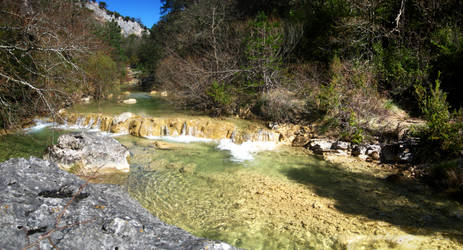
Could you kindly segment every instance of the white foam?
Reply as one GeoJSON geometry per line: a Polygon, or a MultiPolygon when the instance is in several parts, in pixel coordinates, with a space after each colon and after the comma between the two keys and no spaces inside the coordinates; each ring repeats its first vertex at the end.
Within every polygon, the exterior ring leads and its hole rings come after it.
{"type": "Polygon", "coordinates": [[[237,144],[233,143],[231,139],[221,139],[217,148],[217,149],[230,151],[232,157],[231,161],[241,162],[254,159],[253,154],[262,151],[270,150],[274,150],[278,145],[274,142],[258,142],[248,141],[241,144],[237,144]]]}
{"type": "Polygon", "coordinates": [[[33,133],[41,130],[48,127],[57,126],[57,124],[53,122],[51,122],[44,120],[38,119],[34,119],[35,125],[31,127],[23,129],[27,132],[25,133],[33,133]]]}
{"type": "Polygon", "coordinates": [[[210,142],[214,141],[212,139],[196,137],[194,136],[185,135],[182,135],[178,136],[147,136],[144,138],[155,140],[163,140],[173,142],[183,143],[202,142],[210,142]]]}

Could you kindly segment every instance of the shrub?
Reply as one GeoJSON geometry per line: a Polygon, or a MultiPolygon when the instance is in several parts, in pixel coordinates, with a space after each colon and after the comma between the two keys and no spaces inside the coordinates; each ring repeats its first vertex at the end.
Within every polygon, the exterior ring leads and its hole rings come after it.
{"type": "Polygon", "coordinates": [[[225,84],[214,81],[211,86],[206,92],[207,95],[212,98],[213,102],[219,107],[221,107],[226,106],[230,104],[232,99],[229,90],[225,84]]]}
{"type": "Polygon", "coordinates": [[[421,138],[420,149],[421,156],[426,159],[439,160],[445,158],[450,158],[458,156],[458,155],[463,148],[463,141],[462,137],[463,129],[463,124],[456,120],[457,116],[458,115],[450,113],[450,108],[446,100],[446,93],[440,89],[440,82],[439,77],[435,82],[435,86],[430,86],[428,91],[424,86],[420,85],[415,86],[417,96],[420,108],[426,121],[426,126],[418,130],[417,135],[421,138]]]}
{"type": "MultiPolygon", "coordinates": [[[[325,129],[334,128],[340,129],[340,135],[343,139],[358,143],[362,142],[365,136],[364,133],[366,124],[371,118],[380,116],[388,112],[384,107],[384,104],[377,90],[371,67],[367,64],[361,64],[355,61],[343,61],[339,58],[335,57],[332,62],[330,68],[330,73],[331,77],[328,83],[320,86],[320,90],[317,98],[318,102],[319,113],[324,115],[323,121],[325,129]]],[[[313,105],[307,107],[314,109],[313,105]]]]}

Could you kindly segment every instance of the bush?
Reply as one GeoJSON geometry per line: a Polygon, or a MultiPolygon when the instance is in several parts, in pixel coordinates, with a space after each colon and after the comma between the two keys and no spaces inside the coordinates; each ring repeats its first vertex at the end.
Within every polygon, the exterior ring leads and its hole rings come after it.
{"type": "MultiPolygon", "coordinates": [[[[384,102],[378,93],[373,75],[371,66],[353,61],[342,60],[336,56],[332,62],[330,68],[330,78],[329,82],[321,86],[317,98],[319,113],[324,115],[323,121],[325,129],[334,128],[340,129],[340,135],[343,139],[358,143],[364,140],[364,132],[368,121],[375,117],[388,113],[388,110],[384,108],[384,102]]],[[[312,110],[314,105],[308,105],[312,110]]]]}
{"type": "Polygon", "coordinates": [[[206,90],[206,94],[211,98],[214,105],[213,109],[215,110],[216,115],[218,115],[224,113],[230,113],[229,110],[229,105],[231,104],[232,100],[232,96],[230,92],[230,89],[223,83],[221,83],[214,81],[210,87],[210,88],[206,90]]]}
{"type": "Polygon", "coordinates": [[[428,91],[424,86],[420,85],[415,86],[417,96],[420,108],[426,121],[426,126],[418,130],[417,135],[421,138],[420,147],[420,155],[423,159],[438,160],[456,157],[463,148],[463,124],[457,120],[457,115],[449,112],[450,107],[446,100],[446,93],[440,89],[440,80],[437,79],[434,86],[430,86],[428,91]]]}

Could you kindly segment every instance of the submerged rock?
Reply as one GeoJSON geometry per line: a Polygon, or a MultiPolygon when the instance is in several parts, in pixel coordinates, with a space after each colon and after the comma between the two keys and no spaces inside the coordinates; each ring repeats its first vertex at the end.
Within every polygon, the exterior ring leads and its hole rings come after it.
{"type": "Polygon", "coordinates": [[[127,158],[130,154],[128,150],[117,141],[111,137],[105,136],[99,133],[80,132],[61,135],[58,139],[57,144],[48,148],[45,158],[54,162],[60,167],[67,170],[78,167],[80,172],[86,173],[93,172],[103,173],[112,172],[129,172],[129,165],[127,161],[127,158]]]}
{"type": "Polygon", "coordinates": [[[123,99],[122,103],[127,104],[136,104],[137,103],[136,99],[132,98],[124,100],[123,99]]]}
{"type": "Polygon", "coordinates": [[[163,222],[147,211],[118,186],[105,184],[88,184],[74,175],[61,170],[54,164],[48,161],[32,157],[28,160],[24,159],[12,159],[0,164],[0,196],[1,213],[0,220],[0,245],[2,249],[15,249],[30,248],[51,249],[55,248],[62,249],[235,249],[227,244],[198,238],[181,229],[163,222]]]}

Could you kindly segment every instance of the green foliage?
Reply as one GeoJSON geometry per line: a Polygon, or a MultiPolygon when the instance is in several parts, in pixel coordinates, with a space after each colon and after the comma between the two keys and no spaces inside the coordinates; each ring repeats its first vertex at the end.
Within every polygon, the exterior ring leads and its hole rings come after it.
{"type": "Polygon", "coordinates": [[[274,88],[279,81],[279,73],[282,61],[281,51],[283,43],[283,35],[280,22],[276,21],[271,21],[262,11],[250,24],[250,32],[248,37],[246,40],[246,48],[245,53],[249,65],[247,70],[251,73],[248,77],[252,79],[252,80],[248,82],[253,84],[247,87],[261,87],[266,90],[274,88]]]}
{"type": "Polygon", "coordinates": [[[440,80],[437,79],[434,86],[430,86],[428,91],[423,85],[415,85],[416,92],[421,110],[426,120],[426,126],[419,131],[418,134],[421,139],[421,148],[423,156],[429,159],[438,160],[444,158],[449,158],[457,156],[459,152],[463,149],[463,141],[462,137],[463,127],[463,123],[451,120],[455,117],[449,111],[449,106],[446,100],[446,93],[443,92],[440,87],[440,80]]]}
{"type": "Polygon", "coordinates": [[[341,138],[344,140],[350,141],[354,144],[361,144],[363,141],[365,136],[364,134],[364,130],[360,127],[357,116],[353,111],[351,111],[348,122],[347,126],[346,126],[341,134],[341,138]]]}
{"type": "Polygon", "coordinates": [[[106,2],[100,1],[99,4],[99,8],[104,9],[108,8],[107,7],[107,6],[106,2]]]}
{"type": "Polygon", "coordinates": [[[421,65],[416,55],[416,52],[411,49],[394,46],[384,48],[381,43],[375,43],[373,47],[375,54],[374,60],[378,78],[383,84],[383,89],[389,90],[390,93],[395,96],[399,96],[410,93],[409,91],[416,83],[421,82],[427,77],[428,69],[426,65],[421,65]]]}
{"type": "Polygon", "coordinates": [[[328,84],[321,86],[321,90],[318,97],[319,101],[319,108],[325,113],[332,112],[336,112],[341,106],[341,97],[342,93],[341,86],[344,77],[341,71],[342,66],[341,61],[339,57],[335,57],[331,65],[332,72],[333,74],[331,80],[328,84]]]}
{"type": "Polygon", "coordinates": [[[217,106],[222,107],[230,104],[232,100],[229,89],[227,88],[225,84],[217,82],[213,82],[211,86],[206,92],[207,95],[212,98],[213,101],[217,106]]]}
{"type": "Polygon", "coordinates": [[[91,82],[93,87],[91,90],[93,95],[97,99],[101,99],[109,93],[116,90],[118,86],[116,82],[115,82],[119,75],[119,71],[117,65],[110,56],[106,55],[102,53],[97,53],[90,56],[85,66],[86,71],[91,82]]]}

